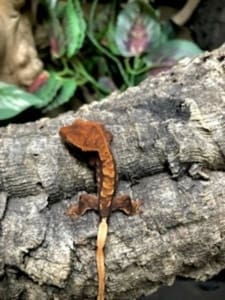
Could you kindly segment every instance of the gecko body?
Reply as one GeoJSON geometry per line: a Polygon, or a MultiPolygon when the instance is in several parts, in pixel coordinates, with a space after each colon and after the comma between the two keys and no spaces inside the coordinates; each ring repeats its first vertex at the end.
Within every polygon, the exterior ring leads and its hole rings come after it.
{"type": "Polygon", "coordinates": [[[69,144],[78,148],[84,152],[96,152],[98,157],[90,162],[96,166],[96,176],[98,191],[97,196],[86,194],[81,195],[77,204],[73,205],[68,209],[67,214],[72,217],[77,217],[84,214],[88,210],[92,209],[98,211],[100,216],[100,220],[98,228],[97,241],[96,259],[98,274],[98,300],[104,300],[105,290],[105,275],[104,252],[104,248],[106,241],[108,229],[108,220],[112,211],[117,210],[121,210],[127,214],[132,215],[138,212],[142,201],[138,200],[133,200],[127,195],[120,195],[116,197],[115,196],[117,184],[117,177],[116,163],[111,150],[110,145],[112,141],[112,134],[99,122],[78,119],[71,125],[60,128],[60,134],[64,141],[69,144]]]}

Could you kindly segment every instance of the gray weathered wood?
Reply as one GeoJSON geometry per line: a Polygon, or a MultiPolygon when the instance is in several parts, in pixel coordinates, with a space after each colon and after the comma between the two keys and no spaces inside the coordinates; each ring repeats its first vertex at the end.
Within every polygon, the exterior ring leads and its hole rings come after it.
{"type": "Polygon", "coordinates": [[[63,144],[58,134],[58,130],[62,125],[71,123],[76,117],[102,121],[114,136],[112,147],[119,171],[119,182],[118,193],[128,193],[134,198],[144,199],[143,212],[140,216],[128,217],[118,212],[111,216],[106,251],[107,281],[107,299],[135,299],[141,295],[153,292],[162,284],[172,284],[177,275],[204,280],[217,273],[225,266],[225,107],[225,47],[193,60],[186,59],[171,70],[143,82],[140,86],[131,88],[123,93],[115,93],[103,101],[82,107],[77,113],[70,112],[53,119],[43,119],[37,122],[21,125],[11,125],[0,129],[0,210],[1,225],[0,238],[0,291],[1,299],[39,299],[94,299],[97,291],[97,282],[95,258],[95,250],[98,216],[92,211],[75,221],[71,220],[63,213],[72,202],[77,201],[79,193],[84,192],[94,193],[96,188],[93,171],[88,168],[86,163],[77,159],[74,155],[74,151],[63,144]]]}

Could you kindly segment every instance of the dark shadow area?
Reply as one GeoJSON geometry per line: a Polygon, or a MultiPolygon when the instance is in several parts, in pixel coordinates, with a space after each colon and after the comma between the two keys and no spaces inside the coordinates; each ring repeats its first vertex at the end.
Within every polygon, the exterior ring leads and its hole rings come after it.
{"type": "Polygon", "coordinates": [[[195,281],[190,279],[186,279],[181,277],[176,280],[173,286],[169,287],[170,286],[165,286],[161,288],[155,293],[147,297],[142,297],[137,300],[181,300],[179,299],[186,300],[225,300],[225,269],[218,274],[218,275],[213,277],[212,279],[205,282],[195,281]]]}

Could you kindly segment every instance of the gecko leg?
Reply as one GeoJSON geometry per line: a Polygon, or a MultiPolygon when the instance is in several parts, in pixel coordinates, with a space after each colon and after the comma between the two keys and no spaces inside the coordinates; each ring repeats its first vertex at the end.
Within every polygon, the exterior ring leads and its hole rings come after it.
{"type": "Polygon", "coordinates": [[[123,211],[124,213],[128,215],[132,215],[140,213],[140,207],[143,203],[143,200],[138,200],[140,199],[134,200],[132,200],[129,195],[121,195],[114,198],[112,204],[112,211],[119,210],[123,211]]]}
{"type": "Polygon", "coordinates": [[[69,207],[65,213],[67,215],[73,218],[76,218],[81,215],[85,214],[87,210],[98,210],[98,199],[95,195],[87,194],[82,194],[79,198],[79,200],[77,204],[74,204],[69,207]]]}

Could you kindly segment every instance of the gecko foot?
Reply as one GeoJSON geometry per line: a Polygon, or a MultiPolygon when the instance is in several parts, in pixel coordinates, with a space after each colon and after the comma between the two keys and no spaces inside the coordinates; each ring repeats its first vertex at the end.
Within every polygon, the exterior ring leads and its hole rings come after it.
{"type": "Polygon", "coordinates": [[[112,209],[113,211],[117,210],[121,210],[122,211],[126,214],[128,215],[132,215],[141,213],[140,207],[143,203],[143,200],[138,200],[140,199],[135,200],[131,199],[129,195],[121,195],[114,198],[112,204],[112,209]]]}
{"type": "Polygon", "coordinates": [[[74,219],[75,219],[81,215],[86,214],[84,213],[88,210],[98,210],[98,199],[96,196],[88,194],[82,194],[79,198],[79,200],[77,204],[74,204],[72,205],[66,210],[65,215],[69,216],[74,219]]]}

